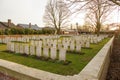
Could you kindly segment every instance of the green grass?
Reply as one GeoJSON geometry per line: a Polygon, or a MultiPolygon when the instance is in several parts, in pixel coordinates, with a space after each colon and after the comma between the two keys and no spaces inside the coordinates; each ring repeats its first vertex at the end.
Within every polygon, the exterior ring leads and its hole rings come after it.
{"type": "Polygon", "coordinates": [[[88,63],[97,53],[104,45],[106,43],[107,43],[110,38],[107,38],[105,39],[101,42],[97,44],[91,44],[91,48],[93,49],[82,49],[82,52],[86,54],[81,55],[77,54],[71,54],[67,53],[67,59],[68,61],[72,61],[73,62],[68,65],[64,65],[62,64],[58,61],[59,62],[54,62],[54,63],[50,61],[41,61],[41,60],[30,57],[22,56],[19,54],[11,54],[3,51],[6,50],[6,45],[4,44],[0,44],[0,59],[2,59],[14,62],[27,66],[35,68],[46,71],[59,74],[64,75],[71,75],[78,74],[88,63]]]}

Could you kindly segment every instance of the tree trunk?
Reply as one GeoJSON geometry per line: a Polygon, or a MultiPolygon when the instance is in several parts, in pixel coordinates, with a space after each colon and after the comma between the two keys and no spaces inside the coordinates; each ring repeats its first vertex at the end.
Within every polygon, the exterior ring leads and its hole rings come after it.
{"type": "Polygon", "coordinates": [[[100,29],[97,29],[97,36],[101,35],[100,34],[100,29]]]}
{"type": "Polygon", "coordinates": [[[59,36],[60,32],[60,29],[57,29],[57,33],[59,36]]]}
{"type": "Polygon", "coordinates": [[[100,35],[100,31],[101,25],[99,21],[96,26],[96,33],[98,37],[100,35]]]}

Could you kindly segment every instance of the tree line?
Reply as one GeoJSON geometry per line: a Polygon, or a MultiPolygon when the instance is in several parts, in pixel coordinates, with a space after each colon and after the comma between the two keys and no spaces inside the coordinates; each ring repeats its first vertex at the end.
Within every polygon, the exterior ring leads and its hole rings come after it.
{"type": "Polygon", "coordinates": [[[25,35],[38,34],[54,34],[55,32],[55,30],[53,29],[46,29],[44,28],[40,30],[36,30],[27,28],[16,28],[12,27],[14,28],[11,28],[7,29],[9,28],[2,30],[4,29],[0,30],[0,35],[17,35],[18,34],[25,35]]]}

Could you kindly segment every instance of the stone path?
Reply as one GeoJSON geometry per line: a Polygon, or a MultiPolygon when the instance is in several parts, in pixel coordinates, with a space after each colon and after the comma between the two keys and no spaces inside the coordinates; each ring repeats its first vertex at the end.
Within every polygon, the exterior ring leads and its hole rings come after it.
{"type": "Polygon", "coordinates": [[[18,80],[14,78],[6,75],[0,72],[0,80],[18,80]]]}
{"type": "Polygon", "coordinates": [[[119,38],[117,37],[116,36],[114,43],[113,49],[112,53],[110,57],[110,64],[107,75],[106,80],[120,80],[120,36],[119,38]]]}

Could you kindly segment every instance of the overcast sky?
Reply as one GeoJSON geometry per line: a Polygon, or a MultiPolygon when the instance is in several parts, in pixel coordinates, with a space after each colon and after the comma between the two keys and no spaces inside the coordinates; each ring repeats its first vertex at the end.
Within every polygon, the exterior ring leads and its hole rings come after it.
{"type": "MultiPolygon", "coordinates": [[[[6,22],[8,20],[6,19],[11,19],[13,23],[18,24],[18,23],[29,24],[31,22],[32,24],[36,24],[41,27],[45,26],[44,25],[42,20],[45,8],[45,6],[47,2],[47,0],[0,0],[0,21],[6,22]]],[[[82,12],[80,15],[76,16],[75,17],[71,19],[71,22],[75,24],[77,22],[82,25],[84,22],[84,15],[82,12]]],[[[111,22],[115,22],[120,21],[120,18],[116,18],[118,17],[118,13],[116,12],[111,14],[113,15],[111,16],[109,21],[111,22]],[[113,16],[114,14],[114,18],[113,16]]]]}
{"type": "Polygon", "coordinates": [[[13,23],[14,22],[15,24],[19,23],[23,23],[28,24],[30,22],[33,24],[38,24],[39,26],[43,26],[42,17],[44,13],[44,9],[47,2],[47,0],[0,0],[0,21],[7,21],[7,19],[11,19],[13,23]]]}

